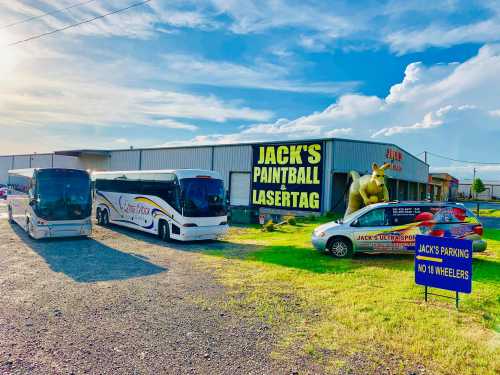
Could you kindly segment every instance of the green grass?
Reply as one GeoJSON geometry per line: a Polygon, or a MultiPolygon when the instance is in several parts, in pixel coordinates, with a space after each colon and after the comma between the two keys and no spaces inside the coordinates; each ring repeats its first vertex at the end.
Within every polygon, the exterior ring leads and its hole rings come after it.
{"type": "Polygon", "coordinates": [[[485,230],[485,237],[489,242],[488,252],[474,255],[473,272],[473,294],[461,296],[460,311],[455,310],[453,301],[431,296],[428,304],[423,301],[423,288],[414,284],[413,255],[355,255],[354,259],[338,260],[317,252],[310,246],[310,235],[314,227],[327,219],[322,218],[313,222],[303,222],[295,226],[280,226],[279,231],[271,233],[262,232],[258,226],[232,229],[227,239],[230,244],[238,244],[236,253],[222,250],[203,257],[205,266],[214,270],[218,278],[231,292],[227,307],[249,317],[256,317],[269,323],[279,334],[281,340],[275,354],[286,358],[297,351],[325,365],[332,371],[338,371],[352,355],[361,355],[373,365],[373,370],[390,359],[394,368],[394,357],[402,368],[411,363],[421,363],[434,373],[467,374],[493,374],[500,369],[500,230],[485,230]]]}

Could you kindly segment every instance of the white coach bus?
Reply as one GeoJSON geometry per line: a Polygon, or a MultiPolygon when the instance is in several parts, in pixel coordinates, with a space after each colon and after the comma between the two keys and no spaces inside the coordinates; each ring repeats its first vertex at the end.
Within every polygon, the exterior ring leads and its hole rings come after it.
{"type": "Polygon", "coordinates": [[[32,239],[59,237],[89,236],[92,230],[91,223],[92,201],[90,176],[86,171],[74,169],[52,168],[35,168],[29,169],[9,170],[8,175],[8,183],[9,187],[7,196],[8,216],[10,222],[15,222],[25,230],[32,239]]]}
{"type": "Polygon", "coordinates": [[[218,173],[206,170],[186,169],[182,170],[164,170],[109,172],[95,172],[92,177],[95,182],[96,217],[99,225],[106,225],[110,223],[136,229],[158,235],[163,240],[167,241],[171,239],[186,241],[194,240],[215,239],[226,233],[228,228],[224,184],[222,179],[218,173]]]}

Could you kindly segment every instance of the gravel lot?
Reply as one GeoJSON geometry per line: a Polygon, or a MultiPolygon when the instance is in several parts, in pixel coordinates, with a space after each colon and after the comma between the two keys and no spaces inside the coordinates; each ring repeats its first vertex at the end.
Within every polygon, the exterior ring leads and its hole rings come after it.
{"type": "Polygon", "coordinates": [[[228,247],[228,252],[230,245],[214,242],[191,244],[164,244],[154,237],[118,228],[102,228],[95,226],[92,239],[32,241],[17,226],[8,224],[5,215],[5,204],[0,202],[0,374],[267,374],[313,373],[319,371],[308,366],[307,362],[283,363],[271,359],[270,353],[276,340],[269,328],[258,322],[242,321],[236,316],[221,310],[211,301],[219,301],[224,298],[224,291],[208,274],[197,267],[199,252],[209,247],[228,247]]]}

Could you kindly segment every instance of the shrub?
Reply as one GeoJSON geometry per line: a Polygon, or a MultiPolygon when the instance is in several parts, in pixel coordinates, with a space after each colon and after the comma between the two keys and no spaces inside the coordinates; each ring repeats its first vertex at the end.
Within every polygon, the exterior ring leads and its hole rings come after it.
{"type": "Polygon", "coordinates": [[[297,223],[297,221],[295,217],[291,215],[288,215],[283,218],[285,222],[289,225],[295,226],[297,223]]]}
{"type": "Polygon", "coordinates": [[[274,232],[276,228],[275,225],[272,220],[270,220],[264,224],[262,229],[264,230],[262,231],[273,232],[274,232]]]}

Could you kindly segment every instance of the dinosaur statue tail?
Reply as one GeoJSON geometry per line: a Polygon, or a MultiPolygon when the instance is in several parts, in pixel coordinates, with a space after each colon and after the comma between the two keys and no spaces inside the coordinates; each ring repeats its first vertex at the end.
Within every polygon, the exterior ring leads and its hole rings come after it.
{"type": "Polygon", "coordinates": [[[350,175],[353,181],[353,182],[359,179],[360,177],[359,173],[358,172],[353,170],[353,171],[350,172],[350,175]]]}

